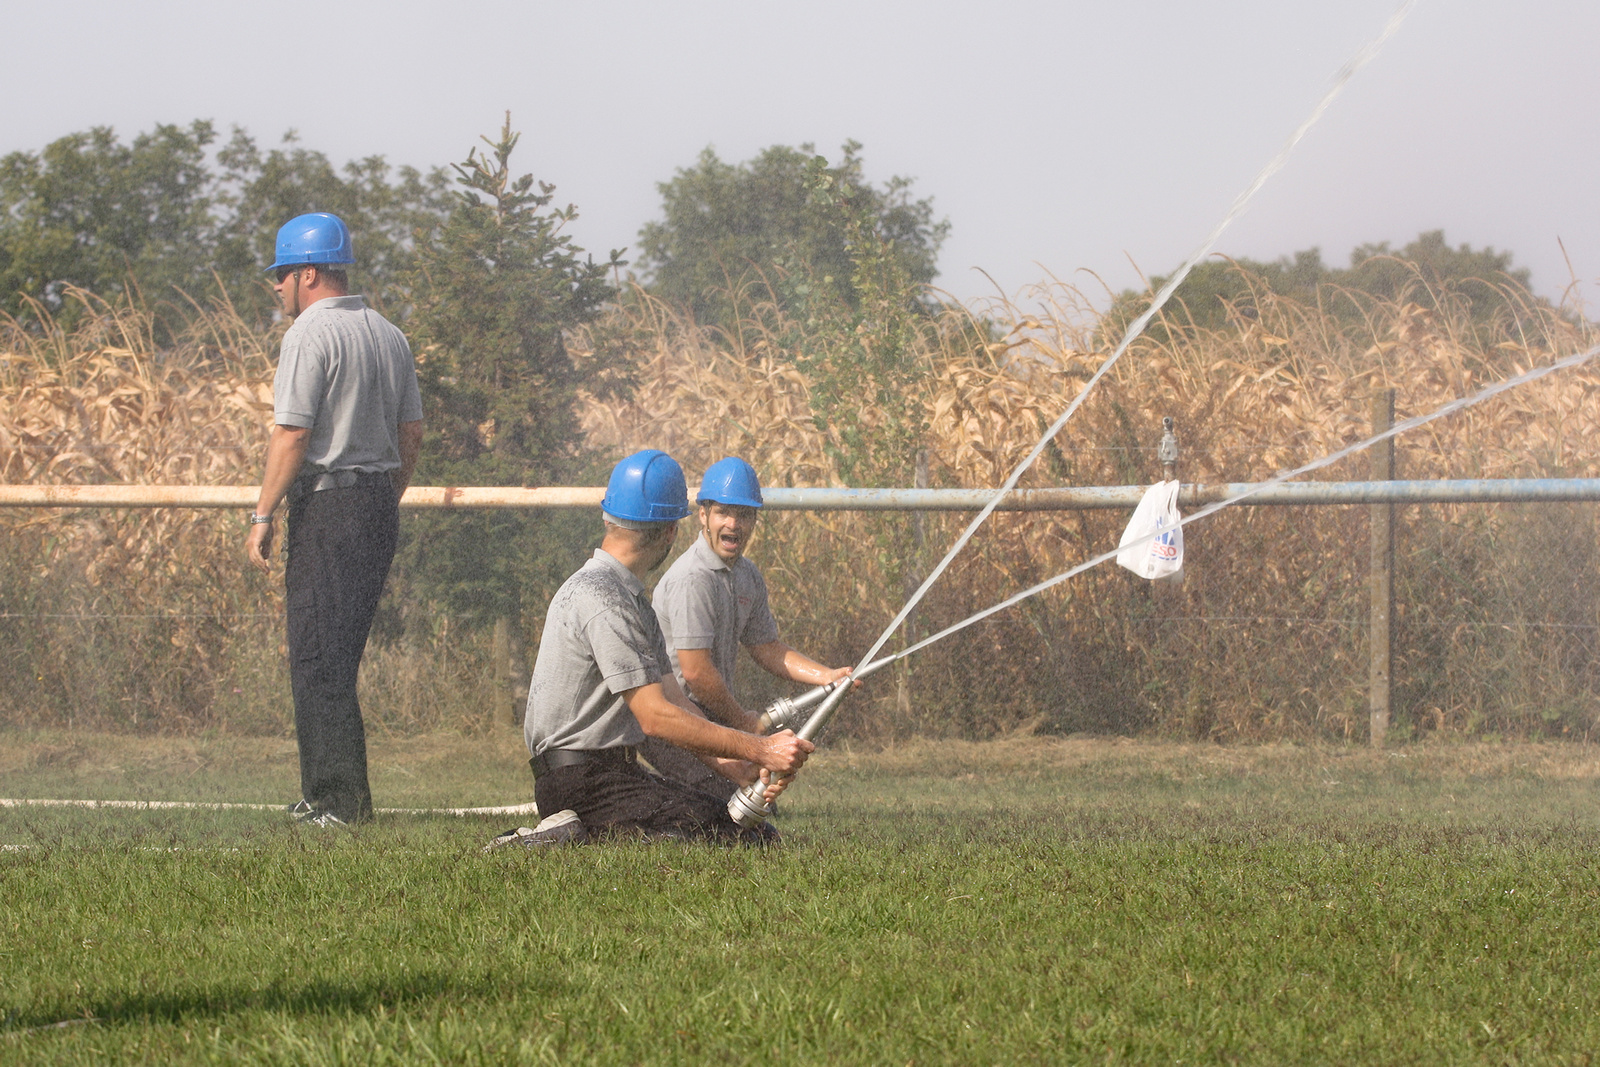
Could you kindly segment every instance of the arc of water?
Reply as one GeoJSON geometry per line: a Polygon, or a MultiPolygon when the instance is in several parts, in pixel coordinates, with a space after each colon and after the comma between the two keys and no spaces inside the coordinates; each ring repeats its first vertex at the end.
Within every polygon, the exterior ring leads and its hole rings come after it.
{"type": "Polygon", "coordinates": [[[1417,0],[1405,0],[1390,18],[1380,34],[1364,46],[1339,70],[1328,90],[1275,155],[1239,196],[1203,243],[1188,258],[1159,291],[1149,307],[1127,329],[1121,341],[1059,417],[965,529],[935,568],[931,571],[856,666],[857,671],[869,664],[981,525],[1075,413],[1092,390],[1111,369],[1159,311],[1190,272],[1211,251],[1226,229],[1244,212],[1255,195],[1284,164],[1292,151],[1324,114],[1355,73],[1372,61],[1414,7],[1417,0]]]}

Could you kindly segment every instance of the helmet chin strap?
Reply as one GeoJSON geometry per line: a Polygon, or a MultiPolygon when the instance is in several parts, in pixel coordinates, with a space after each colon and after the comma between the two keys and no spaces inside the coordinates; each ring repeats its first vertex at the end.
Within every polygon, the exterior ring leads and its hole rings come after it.
{"type": "Polygon", "coordinates": [[[312,264],[308,264],[297,267],[292,276],[294,280],[293,301],[293,310],[290,317],[295,318],[304,311],[305,307],[302,302],[302,276],[304,271],[310,269],[318,269],[312,264]]]}

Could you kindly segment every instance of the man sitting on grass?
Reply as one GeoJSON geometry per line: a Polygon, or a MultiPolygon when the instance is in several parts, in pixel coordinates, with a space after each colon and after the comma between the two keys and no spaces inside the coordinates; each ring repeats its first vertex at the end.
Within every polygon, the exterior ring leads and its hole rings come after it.
{"type": "Polygon", "coordinates": [[[552,813],[534,831],[505,833],[490,844],[538,845],[585,840],[592,834],[626,832],[642,836],[761,842],[777,837],[771,825],[752,831],[741,828],[728,814],[724,799],[654,775],[637,764],[637,747],[651,736],[693,753],[719,773],[742,785],[765,780],[769,801],[782,791],[781,777],[794,774],[814,747],[788,729],[764,738],[715,724],[701,716],[680,689],[642,579],[666,559],[689,507],[683,469],[665,452],[647,449],[623,460],[613,471],[602,506],[605,532],[601,547],[556,593],[548,609],[528,697],[525,730],[539,811],[552,813]]]}

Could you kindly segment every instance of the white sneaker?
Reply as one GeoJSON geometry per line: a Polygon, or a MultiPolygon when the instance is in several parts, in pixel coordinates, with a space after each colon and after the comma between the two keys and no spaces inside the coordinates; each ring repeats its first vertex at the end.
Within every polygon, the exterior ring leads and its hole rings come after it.
{"type": "Polygon", "coordinates": [[[313,810],[296,817],[296,822],[302,825],[307,825],[325,829],[336,827],[341,827],[349,825],[331,812],[313,810]]]}
{"type": "Polygon", "coordinates": [[[521,827],[507,831],[493,838],[481,851],[487,853],[509,845],[520,845],[529,849],[568,844],[585,844],[588,840],[587,831],[575,811],[567,808],[544,819],[534,828],[521,827]]]}
{"type": "Polygon", "coordinates": [[[534,832],[533,828],[525,827],[520,827],[500,833],[493,838],[480,850],[486,853],[517,842],[526,837],[531,836],[534,832]]]}

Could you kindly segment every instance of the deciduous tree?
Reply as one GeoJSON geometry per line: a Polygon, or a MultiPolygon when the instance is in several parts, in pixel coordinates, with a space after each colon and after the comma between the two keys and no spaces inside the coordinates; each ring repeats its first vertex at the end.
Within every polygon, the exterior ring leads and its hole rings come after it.
{"type": "Polygon", "coordinates": [[[269,320],[277,307],[262,269],[271,262],[275,230],[294,215],[321,210],[340,214],[356,234],[358,261],[351,276],[354,286],[381,304],[398,302],[416,231],[436,227],[446,209],[444,172],[390,167],[382,157],[370,157],[336,169],[325,154],[302,147],[291,131],[280,146],[263,152],[246,132],[236,128],[227,144],[212,154],[217,135],[211,122],[198,119],[187,126],[161,125],[124,143],[108,126],[60,137],[37,153],[15,152],[0,159],[0,309],[28,321],[37,311],[74,318],[85,305],[60,298],[70,286],[112,300],[134,287],[154,309],[178,299],[175,289],[197,299],[224,294],[253,321],[269,320]]]}
{"type": "Polygon", "coordinates": [[[14,152],[0,159],[0,309],[14,315],[28,315],[31,300],[51,313],[73,310],[61,297],[67,287],[85,288],[109,299],[133,283],[147,290],[196,286],[207,278],[216,190],[207,152],[216,135],[210,122],[196,120],[187,127],[160,125],[124,144],[108,126],[60,137],[38,153],[14,152]]]}
{"type": "MultiPolygon", "coordinates": [[[[1163,321],[1150,327],[1159,338],[1166,329],[1191,326],[1219,328],[1235,320],[1255,317],[1253,286],[1265,285],[1272,293],[1314,305],[1321,299],[1333,315],[1353,324],[1362,320],[1361,300],[1395,300],[1409,289],[1425,303],[1448,296],[1466,302],[1471,320],[1482,322],[1536,300],[1531,291],[1530,271],[1513,267],[1512,253],[1447,244],[1443,230],[1426,231],[1397,251],[1387,242],[1362,244],[1351,252],[1349,268],[1327,267],[1317,247],[1269,263],[1246,259],[1209,261],[1193,268],[1163,312],[1163,321]]],[[[1119,295],[1106,324],[1119,330],[1147,307],[1151,295],[1165,284],[1166,276],[1151,277],[1148,292],[1126,291],[1119,295]]]]}
{"type": "Polygon", "coordinates": [[[694,165],[658,185],[663,201],[663,218],[645,225],[640,234],[641,260],[652,293],[691,308],[700,322],[730,325],[736,313],[728,291],[750,285],[756,298],[772,297],[789,306],[779,278],[801,273],[824,294],[854,307],[859,299],[849,235],[860,213],[870,217],[872,231],[885,242],[898,267],[914,284],[925,284],[935,277],[938,250],[949,230],[948,221],[935,221],[932,199],[913,199],[910,178],[896,177],[880,188],[864,180],[859,143],[844,144],[838,163],[821,165],[835,187],[853,190],[848,211],[839,199],[814,196],[815,151],[812,145],[769,147],[748,163],[728,164],[707,147],[694,165]]]}

